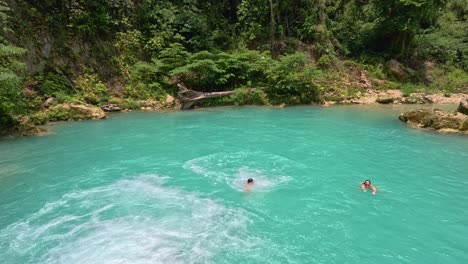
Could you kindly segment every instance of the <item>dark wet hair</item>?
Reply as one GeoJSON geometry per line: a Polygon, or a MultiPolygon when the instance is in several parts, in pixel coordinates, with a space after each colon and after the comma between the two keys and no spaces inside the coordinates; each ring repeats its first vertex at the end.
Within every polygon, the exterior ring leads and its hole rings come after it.
{"type": "Polygon", "coordinates": [[[252,183],[254,180],[251,178],[250,177],[247,181],[247,183],[252,183]]]}
{"type": "Polygon", "coordinates": [[[365,185],[367,181],[368,183],[369,181],[369,184],[370,186],[371,182],[370,180],[365,180],[364,183],[365,185]]]}

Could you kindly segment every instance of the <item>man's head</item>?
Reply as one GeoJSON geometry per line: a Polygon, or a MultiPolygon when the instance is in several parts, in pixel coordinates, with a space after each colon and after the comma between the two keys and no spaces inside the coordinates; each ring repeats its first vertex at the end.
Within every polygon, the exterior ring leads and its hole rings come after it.
{"type": "Polygon", "coordinates": [[[255,181],[251,178],[250,177],[247,181],[248,184],[253,184],[254,182],[255,181]]]}
{"type": "Polygon", "coordinates": [[[371,185],[371,181],[369,180],[365,180],[364,184],[367,186],[370,186],[371,185]]]}

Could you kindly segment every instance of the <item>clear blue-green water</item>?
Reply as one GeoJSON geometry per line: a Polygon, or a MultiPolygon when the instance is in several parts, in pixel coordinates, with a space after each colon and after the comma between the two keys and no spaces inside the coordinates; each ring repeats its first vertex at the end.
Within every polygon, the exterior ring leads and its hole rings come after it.
{"type": "Polygon", "coordinates": [[[216,108],[182,112],[117,114],[104,121],[59,123],[49,127],[54,132],[48,136],[0,140],[0,263],[468,263],[468,136],[448,135],[412,129],[396,119],[401,107],[342,106],[326,108],[304,106],[281,109],[257,107],[216,108]],[[369,178],[378,189],[377,195],[360,191],[359,184],[369,178]],[[251,176],[256,182],[251,192],[244,192],[243,184],[251,176]]]}

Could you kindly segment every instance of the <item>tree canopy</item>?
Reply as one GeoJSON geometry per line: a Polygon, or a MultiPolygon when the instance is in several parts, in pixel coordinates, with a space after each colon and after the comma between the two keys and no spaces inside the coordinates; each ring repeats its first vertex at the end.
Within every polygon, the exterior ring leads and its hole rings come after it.
{"type": "MultiPolygon", "coordinates": [[[[466,72],[468,68],[468,2],[463,0],[216,0],[209,1],[195,0],[0,0],[0,115],[4,123],[12,121],[11,117],[21,109],[39,109],[41,100],[52,96],[61,101],[82,101],[95,104],[117,97],[140,99],[163,98],[166,93],[175,94],[174,79],[183,80],[189,87],[203,91],[222,91],[228,89],[268,86],[267,94],[271,102],[281,103],[278,97],[290,102],[305,103],[317,99],[321,84],[312,80],[336,70],[343,70],[343,60],[352,60],[354,64],[369,69],[376,78],[387,78],[382,65],[393,58],[407,66],[406,72],[412,75],[403,82],[413,81],[429,85],[430,79],[418,72],[424,61],[436,62],[443,66],[435,73],[451,81],[444,82],[456,87],[467,87],[466,72]],[[26,105],[20,90],[26,86],[31,93],[26,105]]],[[[330,74],[329,83],[336,79],[336,75],[330,74]]],[[[404,83],[401,87],[416,84],[404,83]]]]}

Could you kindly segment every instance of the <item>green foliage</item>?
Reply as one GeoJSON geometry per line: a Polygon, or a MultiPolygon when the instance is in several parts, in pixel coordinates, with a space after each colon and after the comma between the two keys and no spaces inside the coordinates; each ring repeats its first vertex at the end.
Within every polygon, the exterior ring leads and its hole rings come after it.
{"type": "Polygon", "coordinates": [[[335,59],[330,55],[324,55],[320,57],[320,58],[317,62],[317,66],[322,69],[325,69],[332,68],[333,64],[335,59]]]}
{"type": "Polygon", "coordinates": [[[207,49],[213,45],[212,38],[213,34],[210,34],[218,29],[222,20],[210,25],[210,15],[217,17],[216,10],[211,11],[211,4],[194,1],[168,1],[148,0],[142,2],[138,9],[137,18],[146,36],[146,41],[145,50],[152,56],[154,56],[172,43],[180,43],[189,47],[193,50],[200,50],[207,49]]]}
{"type": "MultiPolygon", "coordinates": [[[[161,65],[143,62],[139,61],[130,69],[130,74],[129,83],[124,87],[123,95],[128,98],[133,98],[146,100],[152,98],[158,99],[160,100],[164,98],[167,93],[164,89],[164,85],[168,85],[163,73],[166,69],[160,67],[161,65]]],[[[176,57],[167,60],[173,61],[176,57]]]]}
{"type": "Polygon", "coordinates": [[[416,55],[425,59],[438,61],[437,62],[459,67],[468,71],[468,1],[460,0],[450,0],[446,11],[439,17],[438,26],[418,36],[417,41],[417,46],[416,55]]]}
{"type": "Polygon", "coordinates": [[[131,98],[140,99],[144,100],[152,98],[154,99],[161,100],[165,97],[167,93],[163,90],[162,85],[156,82],[151,83],[146,85],[142,83],[128,84],[124,89],[124,96],[127,98],[131,98]]]}
{"type": "MultiPolygon", "coordinates": [[[[272,59],[269,53],[256,51],[242,50],[232,53],[203,51],[194,53],[187,52],[180,44],[174,44],[163,50],[158,58],[153,60],[153,65],[144,64],[140,64],[139,68],[144,69],[149,78],[139,78],[146,82],[150,80],[158,80],[163,84],[165,80],[174,79],[178,79],[194,89],[204,91],[219,91],[237,88],[244,85],[255,84],[259,84],[265,81],[265,71],[272,59]]],[[[143,77],[146,75],[138,74],[143,77]]]]}
{"type": "Polygon", "coordinates": [[[433,82],[429,85],[429,89],[433,91],[439,91],[453,93],[461,92],[464,93],[468,93],[468,73],[464,70],[453,67],[437,67],[433,72],[433,78],[434,78],[433,82]]]}
{"type": "Polygon", "coordinates": [[[139,107],[143,106],[137,101],[133,99],[127,98],[129,99],[122,100],[119,105],[123,109],[136,110],[141,108],[139,107]]]}
{"type": "Polygon", "coordinates": [[[55,97],[59,96],[62,97],[65,95],[71,94],[70,93],[71,88],[67,81],[63,76],[64,75],[54,72],[49,72],[44,75],[39,76],[36,78],[41,94],[47,97],[55,97]]]}
{"type": "Polygon", "coordinates": [[[384,70],[383,64],[378,64],[376,65],[371,65],[368,67],[369,73],[370,76],[374,78],[381,79],[386,79],[387,77],[384,70]]]}
{"type": "Polygon", "coordinates": [[[246,41],[250,41],[258,39],[263,39],[268,38],[268,31],[266,31],[263,25],[269,25],[269,8],[265,1],[251,0],[249,1],[242,1],[238,7],[239,21],[239,26],[241,29],[242,39],[246,41]]]}
{"type": "Polygon", "coordinates": [[[269,103],[267,94],[262,90],[256,89],[258,90],[252,91],[251,91],[247,88],[240,88],[235,90],[235,93],[230,96],[230,100],[231,104],[240,105],[268,105],[269,103]]]}
{"type": "MultiPolygon", "coordinates": [[[[218,91],[231,90],[242,87],[257,87],[268,86],[269,88],[266,93],[277,101],[281,101],[280,96],[295,96],[291,103],[307,103],[318,100],[318,89],[313,83],[313,78],[320,72],[312,68],[305,67],[308,60],[304,53],[296,53],[280,57],[280,60],[273,60],[268,52],[262,52],[242,49],[230,53],[224,52],[214,52],[204,51],[193,53],[188,52],[179,44],[174,44],[167,48],[162,50],[160,56],[154,60],[152,64],[142,62],[135,64],[132,76],[134,82],[125,88],[125,96],[135,98],[147,99],[155,94],[161,94],[165,91],[169,92],[173,88],[169,80],[179,80],[192,89],[199,91],[218,91]],[[143,91],[154,91],[154,93],[147,93],[143,91]]],[[[260,94],[252,93],[245,94],[245,90],[240,90],[231,98],[235,104],[266,104],[267,100],[263,98],[264,92],[260,94]]]]}
{"type": "Polygon", "coordinates": [[[79,77],[76,81],[77,87],[82,94],[84,99],[86,103],[97,105],[103,98],[108,96],[108,90],[106,86],[102,82],[96,74],[89,73],[85,73],[79,77]]]}
{"type": "MultiPolygon", "coordinates": [[[[58,105],[50,108],[45,112],[47,116],[47,120],[53,122],[58,121],[81,120],[87,120],[92,118],[91,113],[86,110],[81,109],[76,107],[71,107],[68,105],[58,105]]],[[[44,119],[43,115],[39,114],[39,118],[36,120],[40,121],[42,117],[44,119]]]]}
{"type": "Polygon", "coordinates": [[[3,36],[10,31],[6,24],[9,17],[8,13],[10,10],[8,6],[2,1],[0,1],[0,79],[0,128],[12,126],[15,123],[12,115],[20,111],[24,106],[23,99],[21,93],[21,86],[22,80],[18,74],[22,71],[23,65],[18,59],[21,55],[25,53],[25,50],[14,46],[8,43],[3,36]]]}
{"type": "Polygon", "coordinates": [[[31,121],[34,125],[42,125],[46,124],[49,120],[49,116],[48,113],[40,111],[38,112],[36,112],[30,115],[31,121]]]}
{"type": "Polygon", "coordinates": [[[131,66],[138,62],[138,60],[142,55],[142,35],[140,31],[136,30],[131,30],[124,32],[117,32],[117,39],[114,45],[118,53],[116,57],[115,56],[116,63],[120,73],[126,77],[129,77],[130,73],[129,73],[131,66]]]}
{"type": "Polygon", "coordinates": [[[52,108],[47,111],[47,120],[50,121],[54,122],[59,121],[65,121],[72,120],[74,116],[74,113],[68,109],[62,108],[52,108]]]}
{"type": "Polygon", "coordinates": [[[402,95],[405,97],[407,97],[414,93],[429,91],[428,87],[425,86],[421,84],[415,84],[407,82],[407,83],[392,82],[389,84],[389,88],[396,89],[398,89],[402,91],[402,95]]]}
{"type": "Polygon", "coordinates": [[[26,111],[28,106],[37,109],[44,97],[54,96],[60,102],[101,104],[109,100],[110,94],[124,97],[128,108],[139,109],[138,100],[156,99],[163,100],[167,94],[177,93],[176,82],[181,81],[194,90],[208,92],[240,89],[231,97],[208,100],[209,104],[250,104],[307,103],[320,100],[319,93],[333,86],[345,96],[355,96],[359,85],[342,81],[345,74],[351,83],[357,80],[341,62],[356,61],[351,67],[362,69],[374,84],[381,84],[381,88],[387,88],[386,84],[375,79],[388,80],[384,65],[390,59],[398,59],[404,66],[408,76],[403,83],[391,81],[390,86],[401,89],[406,93],[422,90],[465,91],[468,65],[468,2],[463,0],[377,0],[373,1],[283,0],[202,1],[198,0],[84,1],[11,1],[13,10],[0,0],[0,118],[10,124],[11,115],[26,111]],[[23,66],[21,59],[27,60],[32,72],[24,74],[29,78],[34,74],[37,86],[31,85],[40,96],[29,98],[29,105],[24,104],[21,92],[23,66]],[[438,67],[430,74],[421,69],[425,60],[447,65],[438,67]],[[26,51],[10,44],[17,43],[31,48],[27,56],[21,57],[26,51]],[[249,93],[246,89],[253,87],[268,87],[261,92],[249,93]],[[78,76],[73,82],[65,76],[78,76]],[[307,56],[296,51],[306,51],[307,56]],[[110,92],[104,83],[109,84],[110,92]]]}
{"type": "Polygon", "coordinates": [[[389,1],[385,0],[369,1],[354,1],[336,1],[332,9],[328,9],[334,13],[330,14],[336,19],[330,23],[332,30],[340,43],[342,51],[346,54],[359,55],[363,53],[371,51],[380,53],[382,55],[392,57],[411,57],[414,46],[414,37],[419,34],[435,25],[437,18],[440,14],[446,0],[401,0],[389,1]]]}
{"type": "Polygon", "coordinates": [[[305,67],[306,59],[305,55],[302,53],[296,53],[291,55],[282,56],[279,60],[274,62],[272,67],[268,71],[268,75],[269,83],[267,93],[270,101],[274,104],[279,104],[283,103],[290,104],[307,104],[313,102],[318,102],[320,99],[320,95],[318,87],[313,82],[314,78],[321,73],[310,67],[305,67]]]}

